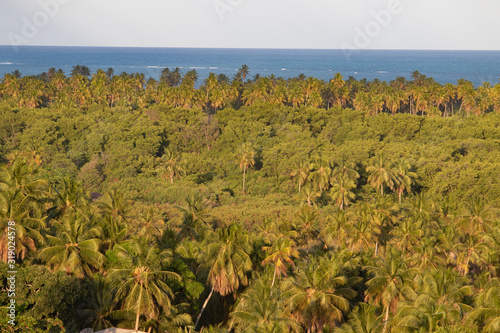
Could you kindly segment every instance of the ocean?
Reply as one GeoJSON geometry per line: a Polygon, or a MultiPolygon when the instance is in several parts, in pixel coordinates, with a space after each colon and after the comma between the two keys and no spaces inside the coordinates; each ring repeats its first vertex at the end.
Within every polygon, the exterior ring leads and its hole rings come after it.
{"type": "Polygon", "coordinates": [[[161,70],[166,67],[172,68],[179,67],[183,73],[195,69],[199,74],[198,86],[212,72],[216,74],[225,74],[231,78],[243,64],[249,65],[250,78],[257,74],[264,76],[273,74],[278,77],[289,78],[303,74],[325,80],[330,80],[338,71],[345,79],[351,76],[360,79],[391,81],[400,75],[409,79],[412,72],[417,71],[435,79],[439,83],[455,83],[462,78],[470,81],[477,86],[484,82],[499,83],[500,75],[500,51],[433,51],[411,50],[358,50],[354,51],[332,50],[279,49],[212,49],[190,48],[141,48],[119,47],[60,47],[38,46],[0,46],[0,77],[17,69],[23,75],[36,75],[46,71],[51,67],[60,68],[69,76],[73,65],[87,65],[93,73],[100,68],[104,70],[112,66],[116,75],[122,72],[133,73],[144,73],[146,77],[159,78],[161,70]]]}

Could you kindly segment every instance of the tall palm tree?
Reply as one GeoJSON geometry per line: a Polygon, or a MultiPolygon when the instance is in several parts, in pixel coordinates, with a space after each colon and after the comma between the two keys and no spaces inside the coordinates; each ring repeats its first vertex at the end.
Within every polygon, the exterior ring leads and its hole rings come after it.
{"type": "Polygon", "coordinates": [[[298,266],[295,271],[295,278],[290,278],[287,282],[287,290],[282,294],[285,298],[285,309],[289,313],[291,318],[296,320],[305,328],[307,332],[321,331],[325,328],[333,328],[339,323],[350,308],[349,298],[355,297],[356,293],[348,285],[348,278],[341,273],[341,266],[336,263],[325,258],[319,259],[313,257],[307,266],[302,269],[298,266]]]}
{"type": "Polygon", "coordinates": [[[246,170],[250,167],[254,166],[255,162],[255,152],[252,147],[251,144],[247,143],[243,143],[243,144],[239,146],[237,152],[236,156],[237,162],[239,165],[240,169],[243,169],[243,186],[242,190],[244,194],[245,191],[245,186],[246,170]]]}
{"type": "Polygon", "coordinates": [[[67,178],[62,181],[62,188],[58,190],[58,189],[52,186],[53,193],[51,193],[54,198],[52,205],[47,211],[47,222],[49,222],[53,219],[60,219],[68,211],[74,212],[78,211],[82,212],[88,208],[90,198],[80,183],[68,178],[67,178]]]}
{"type": "Polygon", "coordinates": [[[268,280],[257,275],[253,280],[252,286],[248,288],[246,292],[240,296],[234,310],[230,315],[230,320],[229,327],[237,332],[295,332],[300,331],[299,325],[294,321],[286,317],[283,311],[282,302],[278,295],[272,293],[272,288],[269,284],[268,280]]]}
{"type": "Polygon", "coordinates": [[[353,180],[348,178],[345,176],[338,176],[332,183],[332,187],[330,190],[330,195],[335,204],[341,209],[344,209],[344,207],[348,206],[355,197],[355,193],[351,191],[357,187],[353,180]]]}
{"type": "Polygon", "coordinates": [[[116,290],[112,288],[108,280],[101,276],[96,276],[86,282],[88,283],[87,287],[88,293],[85,302],[85,306],[78,310],[76,314],[85,319],[85,326],[92,328],[96,331],[99,330],[103,330],[114,326],[112,321],[129,322],[133,322],[134,318],[134,314],[133,311],[127,310],[119,310],[115,309],[116,301],[116,290]]]}
{"type": "Polygon", "coordinates": [[[165,269],[171,260],[172,255],[171,251],[159,249],[143,238],[133,238],[125,244],[115,246],[122,268],[113,269],[109,272],[108,279],[116,289],[118,298],[122,300],[123,309],[132,310],[136,313],[135,326],[135,331],[139,329],[140,318],[142,314],[148,319],[157,318],[161,312],[168,314],[172,307],[171,302],[174,296],[170,287],[165,281],[181,281],[180,276],[176,273],[165,269]]]}
{"type": "Polygon", "coordinates": [[[172,185],[174,178],[180,178],[185,172],[184,166],[182,161],[179,155],[174,152],[173,150],[167,149],[164,154],[160,159],[160,163],[159,170],[160,174],[165,180],[169,179],[172,185]]]}
{"type": "Polygon", "coordinates": [[[398,193],[399,203],[401,203],[402,195],[405,190],[410,193],[414,180],[418,176],[411,170],[411,166],[408,161],[401,159],[395,163],[393,171],[394,187],[398,193]]]}
{"type": "Polygon", "coordinates": [[[410,287],[414,285],[413,277],[415,273],[415,269],[408,268],[406,262],[402,257],[400,252],[392,251],[388,252],[385,258],[380,258],[377,266],[368,267],[368,269],[374,276],[367,283],[368,288],[365,293],[365,300],[373,303],[373,304],[382,306],[385,312],[382,332],[385,333],[387,329],[389,317],[389,313],[391,309],[394,311],[400,299],[404,298],[403,294],[406,287],[410,287]]]}
{"type": "Polygon", "coordinates": [[[262,265],[265,266],[271,263],[274,267],[273,279],[271,285],[271,289],[274,285],[276,277],[287,276],[287,272],[289,267],[294,267],[295,265],[293,258],[299,257],[299,253],[294,242],[290,239],[286,238],[280,238],[270,246],[265,246],[261,249],[267,254],[266,258],[262,261],[262,265]]]}
{"type": "Polygon", "coordinates": [[[40,169],[38,164],[21,155],[8,155],[10,161],[7,166],[0,167],[0,257],[2,261],[8,262],[8,244],[12,237],[12,232],[14,228],[16,241],[14,253],[15,252],[17,259],[23,260],[29,252],[34,253],[39,245],[44,244],[44,239],[41,233],[42,229],[46,226],[42,218],[43,208],[43,201],[47,196],[45,190],[46,181],[38,179],[37,175],[40,169]],[[15,222],[14,226],[10,221],[15,222]]]}
{"type": "Polygon", "coordinates": [[[242,285],[248,285],[248,279],[247,274],[252,268],[252,263],[250,259],[251,244],[247,235],[243,234],[241,226],[233,224],[219,230],[217,236],[212,239],[207,241],[204,252],[200,256],[204,266],[208,269],[208,273],[207,284],[211,285],[211,290],[205,301],[195,322],[194,327],[195,330],[204,311],[214,291],[218,292],[222,297],[234,292],[242,285]]]}
{"type": "Polygon", "coordinates": [[[185,199],[187,206],[185,207],[175,206],[182,214],[180,228],[178,235],[181,239],[189,238],[190,240],[199,239],[202,237],[207,222],[206,220],[209,215],[207,201],[198,193],[190,193],[185,199]]]}
{"type": "Polygon", "coordinates": [[[290,172],[290,176],[297,179],[298,183],[298,188],[299,194],[301,190],[301,186],[304,185],[304,184],[308,177],[308,173],[310,170],[310,163],[302,161],[298,161],[300,162],[295,163],[294,167],[291,173],[290,172]]]}
{"type": "Polygon", "coordinates": [[[61,270],[80,278],[91,274],[103,266],[105,259],[104,255],[99,252],[101,241],[99,240],[100,232],[93,224],[86,215],[78,212],[73,212],[64,216],[61,222],[57,221],[54,224],[57,230],[57,236],[47,235],[49,246],[45,248],[39,253],[39,257],[53,270],[61,270]]]}
{"type": "Polygon", "coordinates": [[[500,330],[500,280],[498,277],[491,280],[486,287],[477,297],[475,301],[476,303],[476,309],[471,313],[469,318],[474,321],[478,322],[482,324],[482,332],[490,333],[499,332],[500,330]]]}
{"type": "Polygon", "coordinates": [[[394,173],[384,155],[380,154],[376,159],[374,163],[366,168],[366,170],[369,174],[368,181],[375,189],[380,188],[380,195],[383,196],[384,194],[384,185],[392,189],[394,186],[394,173]]]}
{"type": "Polygon", "coordinates": [[[165,225],[164,221],[156,215],[152,207],[151,206],[148,210],[139,212],[137,217],[134,221],[134,227],[135,233],[139,236],[143,236],[150,239],[154,239],[160,236],[162,227],[165,225]]]}
{"type": "Polygon", "coordinates": [[[377,333],[381,332],[383,327],[382,323],[382,319],[378,312],[376,308],[366,303],[359,303],[353,310],[349,315],[346,323],[342,324],[342,326],[335,328],[333,332],[336,333],[377,333]]]}
{"type": "Polygon", "coordinates": [[[311,164],[311,170],[314,170],[309,175],[308,179],[312,181],[312,182],[320,192],[321,192],[328,187],[331,174],[332,170],[329,162],[319,157],[316,162],[311,164]]]}

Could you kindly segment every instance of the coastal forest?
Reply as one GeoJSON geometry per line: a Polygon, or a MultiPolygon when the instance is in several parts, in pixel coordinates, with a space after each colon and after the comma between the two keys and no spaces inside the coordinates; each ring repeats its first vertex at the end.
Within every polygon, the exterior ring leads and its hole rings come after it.
{"type": "Polygon", "coordinates": [[[369,333],[426,332],[453,333],[500,332],[500,83],[475,86],[465,79],[443,85],[418,72],[386,82],[361,80],[336,74],[328,82],[303,75],[289,79],[272,76],[251,76],[245,64],[232,77],[214,73],[199,81],[197,72],[165,68],[158,79],[135,73],[115,74],[112,68],[91,73],[88,67],[77,64],[69,74],[54,68],[35,76],[24,76],[17,70],[0,79],[0,328],[2,332],[79,332],[85,328],[101,329],[118,327],[149,332],[296,332],[369,333]],[[12,287],[11,258],[15,257],[15,298],[7,296],[12,287]],[[15,299],[15,325],[9,323],[7,304],[15,299]]]}

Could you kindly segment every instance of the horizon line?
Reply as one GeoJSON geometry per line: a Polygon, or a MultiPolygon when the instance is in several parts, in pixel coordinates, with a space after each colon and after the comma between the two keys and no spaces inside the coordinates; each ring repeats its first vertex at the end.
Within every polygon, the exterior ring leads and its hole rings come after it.
{"type": "Polygon", "coordinates": [[[345,49],[339,48],[306,48],[284,47],[275,47],[277,48],[269,47],[206,47],[184,46],[113,46],[91,45],[20,45],[0,44],[0,47],[22,48],[27,47],[45,47],[78,48],[133,48],[156,49],[203,49],[212,50],[216,49],[247,50],[307,50],[330,51],[344,51],[348,52],[367,51],[450,51],[473,52],[500,52],[500,49],[410,49],[404,48],[400,49],[396,48],[392,49],[386,48],[364,48],[360,49],[354,48],[345,49]]]}

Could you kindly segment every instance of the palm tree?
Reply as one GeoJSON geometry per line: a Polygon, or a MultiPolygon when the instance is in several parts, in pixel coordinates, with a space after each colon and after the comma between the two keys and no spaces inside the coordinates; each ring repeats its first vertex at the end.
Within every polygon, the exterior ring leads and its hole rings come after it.
{"type": "Polygon", "coordinates": [[[172,307],[171,301],[174,296],[171,289],[165,281],[181,281],[180,275],[171,271],[165,270],[166,265],[170,263],[172,255],[171,251],[165,250],[161,250],[154,246],[145,239],[138,238],[134,238],[125,244],[114,246],[123,268],[112,269],[109,273],[108,278],[116,289],[117,297],[123,300],[123,308],[134,311],[136,315],[135,324],[135,331],[139,329],[140,316],[143,315],[148,319],[156,318],[162,312],[168,315],[172,307]]]}
{"type": "Polygon", "coordinates": [[[420,285],[419,289],[420,297],[424,298],[429,303],[429,299],[437,305],[435,306],[445,313],[444,319],[448,321],[450,319],[455,320],[459,320],[463,319],[465,313],[471,311],[472,307],[465,303],[465,299],[473,294],[473,289],[468,283],[467,279],[458,277],[451,269],[443,270],[442,269],[430,272],[417,281],[420,285]]]}
{"type": "Polygon", "coordinates": [[[408,161],[401,159],[395,164],[393,171],[394,178],[395,188],[398,194],[399,202],[401,204],[402,195],[405,190],[410,194],[412,184],[414,183],[414,179],[417,177],[416,173],[411,171],[411,166],[408,161]]]}
{"type": "Polygon", "coordinates": [[[357,294],[352,289],[348,287],[348,281],[347,277],[341,274],[341,267],[337,262],[328,260],[327,258],[318,259],[314,257],[304,269],[297,267],[295,271],[295,278],[290,278],[287,282],[287,286],[286,291],[282,294],[285,298],[285,309],[289,313],[291,318],[296,320],[305,328],[307,332],[321,331],[325,328],[332,328],[339,323],[350,308],[349,298],[353,297],[357,294]]]}
{"type": "Polygon", "coordinates": [[[299,253],[294,242],[290,239],[286,238],[280,238],[270,246],[265,246],[261,249],[268,254],[262,262],[263,267],[269,264],[274,264],[274,270],[273,279],[271,285],[271,289],[274,285],[276,277],[287,276],[287,273],[289,266],[296,266],[292,259],[299,257],[299,253]]]}
{"type": "Polygon", "coordinates": [[[387,186],[392,189],[394,186],[394,172],[388,164],[388,162],[383,155],[378,155],[374,164],[367,167],[365,171],[369,173],[368,181],[375,189],[378,188],[380,189],[380,195],[383,196],[384,194],[384,186],[387,186]]]}
{"type": "Polygon", "coordinates": [[[96,331],[113,327],[112,321],[118,320],[122,322],[133,322],[134,318],[134,314],[133,311],[127,310],[115,310],[116,298],[116,290],[112,288],[109,282],[101,276],[96,276],[93,278],[88,280],[87,288],[88,292],[84,307],[76,311],[80,317],[85,318],[85,326],[92,328],[96,331]]]}
{"type": "Polygon", "coordinates": [[[9,257],[8,252],[8,246],[9,240],[12,240],[12,232],[14,228],[16,241],[15,244],[15,250],[16,258],[23,260],[29,252],[34,253],[39,245],[44,243],[44,239],[41,232],[46,225],[42,218],[42,202],[46,197],[46,193],[44,189],[46,182],[37,178],[40,169],[38,164],[28,159],[21,155],[8,155],[10,161],[8,165],[0,168],[0,257],[2,261],[7,262],[9,257]],[[15,222],[14,226],[10,221],[15,222]]]}
{"type": "Polygon", "coordinates": [[[241,226],[233,224],[226,227],[219,229],[217,236],[213,240],[208,240],[204,251],[201,255],[201,259],[205,267],[209,269],[208,274],[207,283],[211,286],[211,290],[202,307],[194,325],[195,330],[204,311],[214,291],[218,292],[222,297],[236,291],[240,285],[248,285],[248,279],[247,274],[252,268],[252,264],[250,257],[251,246],[247,235],[243,234],[241,226]]]}
{"type": "Polygon", "coordinates": [[[178,235],[182,239],[188,238],[191,240],[200,239],[205,228],[206,223],[206,219],[209,215],[208,210],[208,202],[198,193],[190,193],[185,199],[187,207],[175,206],[182,213],[180,229],[178,235]]]}
{"type": "Polygon", "coordinates": [[[303,197],[308,205],[308,206],[312,206],[314,203],[315,198],[317,198],[321,197],[321,192],[318,191],[312,187],[308,185],[304,186],[303,197]]]}
{"type": "Polygon", "coordinates": [[[52,207],[47,210],[47,223],[52,219],[58,219],[64,216],[67,211],[75,212],[78,211],[83,212],[88,206],[90,199],[88,195],[80,183],[68,178],[67,178],[62,181],[62,187],[59,191],[56,187],[51,187],[55,193],[51,194],[54,196],[52,207]]]}
{"type": "Polygon", "coordinates": [[[382,323],[382,319],[378,312],[376,308],[366,303],[359,303],[353,310],[349,315],[347,322],[338,327],[334,329],[333,333],[379,333],[383,327],[382,323]]]}
{"type": "Polygon", "coordinates": [[[104,255],[99,252],[101,241],[99,240],[100,232],[91,222],[88,217],[78,212],[73,212],[64,216],[61,222],[57,221],[53,223],[57,229],[57,236],[47,235],[49,246],[45,248],[39,253],[39,257],[53,270],[61,270],[80,278],[90,275],[96,270],[100,269],[104,263],[105,259],[104,255]]]}
{"type": "Polygon", "coordinates": [[[490,333],[499,332],[500,330],[500,278],[495,278],[490,281],[486,287],[477,297],[475,301],[476,303],[476,309],[472,311],[469,317],[472,320],[482,324],[482,332],[490,333]]]}
{"type": "Polygon", "coordinates": [[[480,197],[476,197],[470,202],[465,202],[465,212],[462,217],[462,219],[457,222],[457,227],[467,233],[471,235],[476,235],[481,232],[486,232],[490,231],[492,223],[492,219],[493,215],[490,207],[486,204],[485,200],[480,197]]]}
{"type": "Polygon", "coordinates": [[[271,286],[269,286],[269,281],[264,278],[257,275],[253,280],[252,286],[248,288],[246,292],[240,296],[234,310],[230,315],[230,320],[229,327],[237,332],[293,332],[300,331],[296,322],[286,317],[283,312],[281,304],[281,300],[277,294],[273,295],[271,286]]]}
{"type": "Polygon", "coordinates": [[[185,170],[182,162],[180,158],[173,150],[167,149],[164,154],[160,159],[160,164],[159,168],[161,175],[165,180],[169,179],[172,185],[174,178],[180,178],[181,175],[185,174],[185,170]]]}
{"type": "Polygon", "coordinates": [[[404,290],[407,287],[411,287],[414,283],[413,276],[416,270],[407,268],[407,264],[403,259],[400,252],[393,251],[389,251],[384,259],[380,258],[377,266],[368,267],[368,270],[375,276],[366,283],[368,287],[365,294],[365,301],[371,301],[373,304],[382,306],[385,312],[382,333],[386,333],[389,317],[389,310],[395,310],[399,300],[403,298],[404,290]]]}
{"type": "Polygon", "coordinates": [[[165,225],[164,221],[156,216],[153,208],[149,208],[148,210],[144,211],[140,211],[137,218],[134,222],[135,226],[134,225],[135,233],[139,236],[143,236],[150,239],[154,239],[157,237],[159,237],[162,231],[161,228],[165,225]]]}
{"type": "Polygon", "coordinates": [[[237,72],[235,75],[235,79],[243,83],[244,83],[245,80],[249,73],[249,66],[245,64],[241,66],[241,67],[237,72]]]}
{"type": "Polygon", "coordinates": [[[355,197],[355,194],[351,190],[357,187],[354,181],[350,179],[345,176],[338,176],[332,183],[332,187],[330,190],[330,195],[335,204],[341,209],[344,209],[344,207],[348,206],[355,197]]]}
{"type": "Polygon", "coordinates": [[[239,164],[240,169],[243,169],[243,190],[242,188],[243,194],[245,191],[245,184],[246,172],[247,168],[254,166],[255,162],[255,152],[252,147],[251,144],[247,143],[243,143],[242,145],[238,147],[238,150],[236,156],[237,161],[239,164]]]}
{"type": "Polygon", "coordinates": [[[310,163],[300,161],[295,164],[290,176],[297,179],[298,181],[298,190],[300,194],[301,188],[301,186],[304,185],[304,184],[308,177],[308,173],[310,170],[310,163]]]}
{"type": "Polygon", "coordinates": [[[315,171],[310,173],[308,179],[312,181],[313,183],[318,189],[321,192],[328,187],[329,182],[332,170],[329,162],[321,158],[319,158],[316,162],[311,164],[310,169],[315,171]]]}

